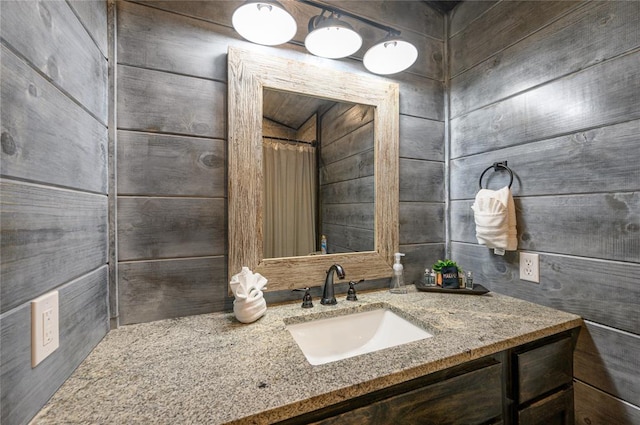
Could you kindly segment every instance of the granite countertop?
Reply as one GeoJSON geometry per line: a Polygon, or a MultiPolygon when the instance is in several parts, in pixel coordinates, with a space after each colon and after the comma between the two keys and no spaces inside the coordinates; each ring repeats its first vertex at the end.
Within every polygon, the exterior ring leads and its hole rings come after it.
{"type": "Polygon", "coordinates": [[[385,291],[359,293],[357,302],[347,302],[341,294],[337,306],[322,306],[316,298],[313,309],[301,309],[300,303],[269,306],[266,315],[252,324],[240,324],[231,313],[216,313],[121,327],[109,333],[72,375],[33,420],[31,424],[94,423],[106,424],[139,423],[170,424],[188,423],[193,424],[266,424],[294,416],[507,349],[581,325],[579,316],[493,293],[480,296],[418,292],[411,286],[407,295],[391,294],[385,291]],[[435,335],[431,338],[323,365],[311,366],[286,329],[286,324],[300,320],[298,316],[330,316],[346,309],[367,310],[379,304],[386,304],[412,318],[435,335]]]}

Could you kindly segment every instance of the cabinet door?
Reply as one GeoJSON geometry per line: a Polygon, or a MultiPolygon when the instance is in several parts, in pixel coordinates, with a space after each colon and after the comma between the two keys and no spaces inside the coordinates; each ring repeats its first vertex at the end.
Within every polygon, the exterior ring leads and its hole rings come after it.
{"type": "Polygon", "coordinates": [[[500,423],[502,410],[502,364],[494,364],[489,366],[411,391],[376,402],[339,415],[315,422],[316,425],[387,425],[432,425],[500,423]]]}
{"type": "Polygon", "coordinates": [[[518,404],[525,403],[554,390],[571,383],[573,378],[572,357],[573,346],[570,336],[521,353],[516,353],[517,374],[518,404]]]}
{"type": "Polygon", "coordinates": [[[518,414],[518,421],[519,425],[574,425],[573,404],[573,389],[569,388],[561,391],[541,400],[522,410],[518,414]]]}

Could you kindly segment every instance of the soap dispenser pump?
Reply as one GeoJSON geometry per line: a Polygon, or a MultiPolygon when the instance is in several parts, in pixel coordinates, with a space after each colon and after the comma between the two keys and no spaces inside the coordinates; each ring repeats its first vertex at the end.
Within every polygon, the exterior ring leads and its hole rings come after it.
{"type": "Polygon", "coordinates": [[[407,289],[404,284],[403,266],[401,262],[401,257],[406,255],[403,253],[395,253],[395,262],[393,266],[393,274],[391,279],[390,288],[390,292],[396,294],[407,294],[407,289]]]}

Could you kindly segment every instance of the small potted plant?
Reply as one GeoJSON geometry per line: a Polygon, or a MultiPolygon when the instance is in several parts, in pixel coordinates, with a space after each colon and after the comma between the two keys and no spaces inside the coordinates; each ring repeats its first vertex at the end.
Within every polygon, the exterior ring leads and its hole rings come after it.
{"type": "Polygon", "coordinates": [[[454,261],[447,259],[444,260],[439,260],[433,265],[433,269],[438,275],[438,284],[445,288],[459,288],[460,285],[458,277],[458,273],[460,269],[454,261]]]}

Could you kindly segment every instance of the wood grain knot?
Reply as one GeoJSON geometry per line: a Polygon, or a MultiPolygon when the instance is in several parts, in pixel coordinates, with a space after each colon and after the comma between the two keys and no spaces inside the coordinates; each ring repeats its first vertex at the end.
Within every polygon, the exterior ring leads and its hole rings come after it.
{"type": "Polygon", "coordinates": [[[223,165],[223,163],[220,158],[215,155],[211,153],[205,153],[201,155],[199,159],[200,163],[209,168],[213,168],[217,165],[219,166],[223,165]]]}
{"type": "Polygon", "coordinates": [[[606,26],[612,20],[614,16],[610,14],[604,17],[599,20],[599,25],[602,26],[606,26]]]}
{"type": "Polygon", "coordinates": [[[40,2],[38,3],[39,13],[46,27],[51,28],[52,25],[51,20],[51,14],[48,8],[45,3],[46,2],[40,2]]]}
{"type": "Polygon", "coordinates": [[[30,85],[29,83],[28,91],[31,96],[37,97],[38,95],[38,90],[37,86],[32,83],[30,85]]]}
{"type": "Polygon", "coordinates": [[[9,155],[13,155],[17,152],[17,147],[15,142],[11,135],[7,132],[2,132],[1,138],[1,142],[2,152],[5,154],[9,155]]]}
{"type": "Polygon", "coordinates": [[[59,76],[59,71],[57,65],[56,59],[54,57],[50,57],[47,62],[47,72],[50,77],[54,80],[57,80],[59,76]]]}

